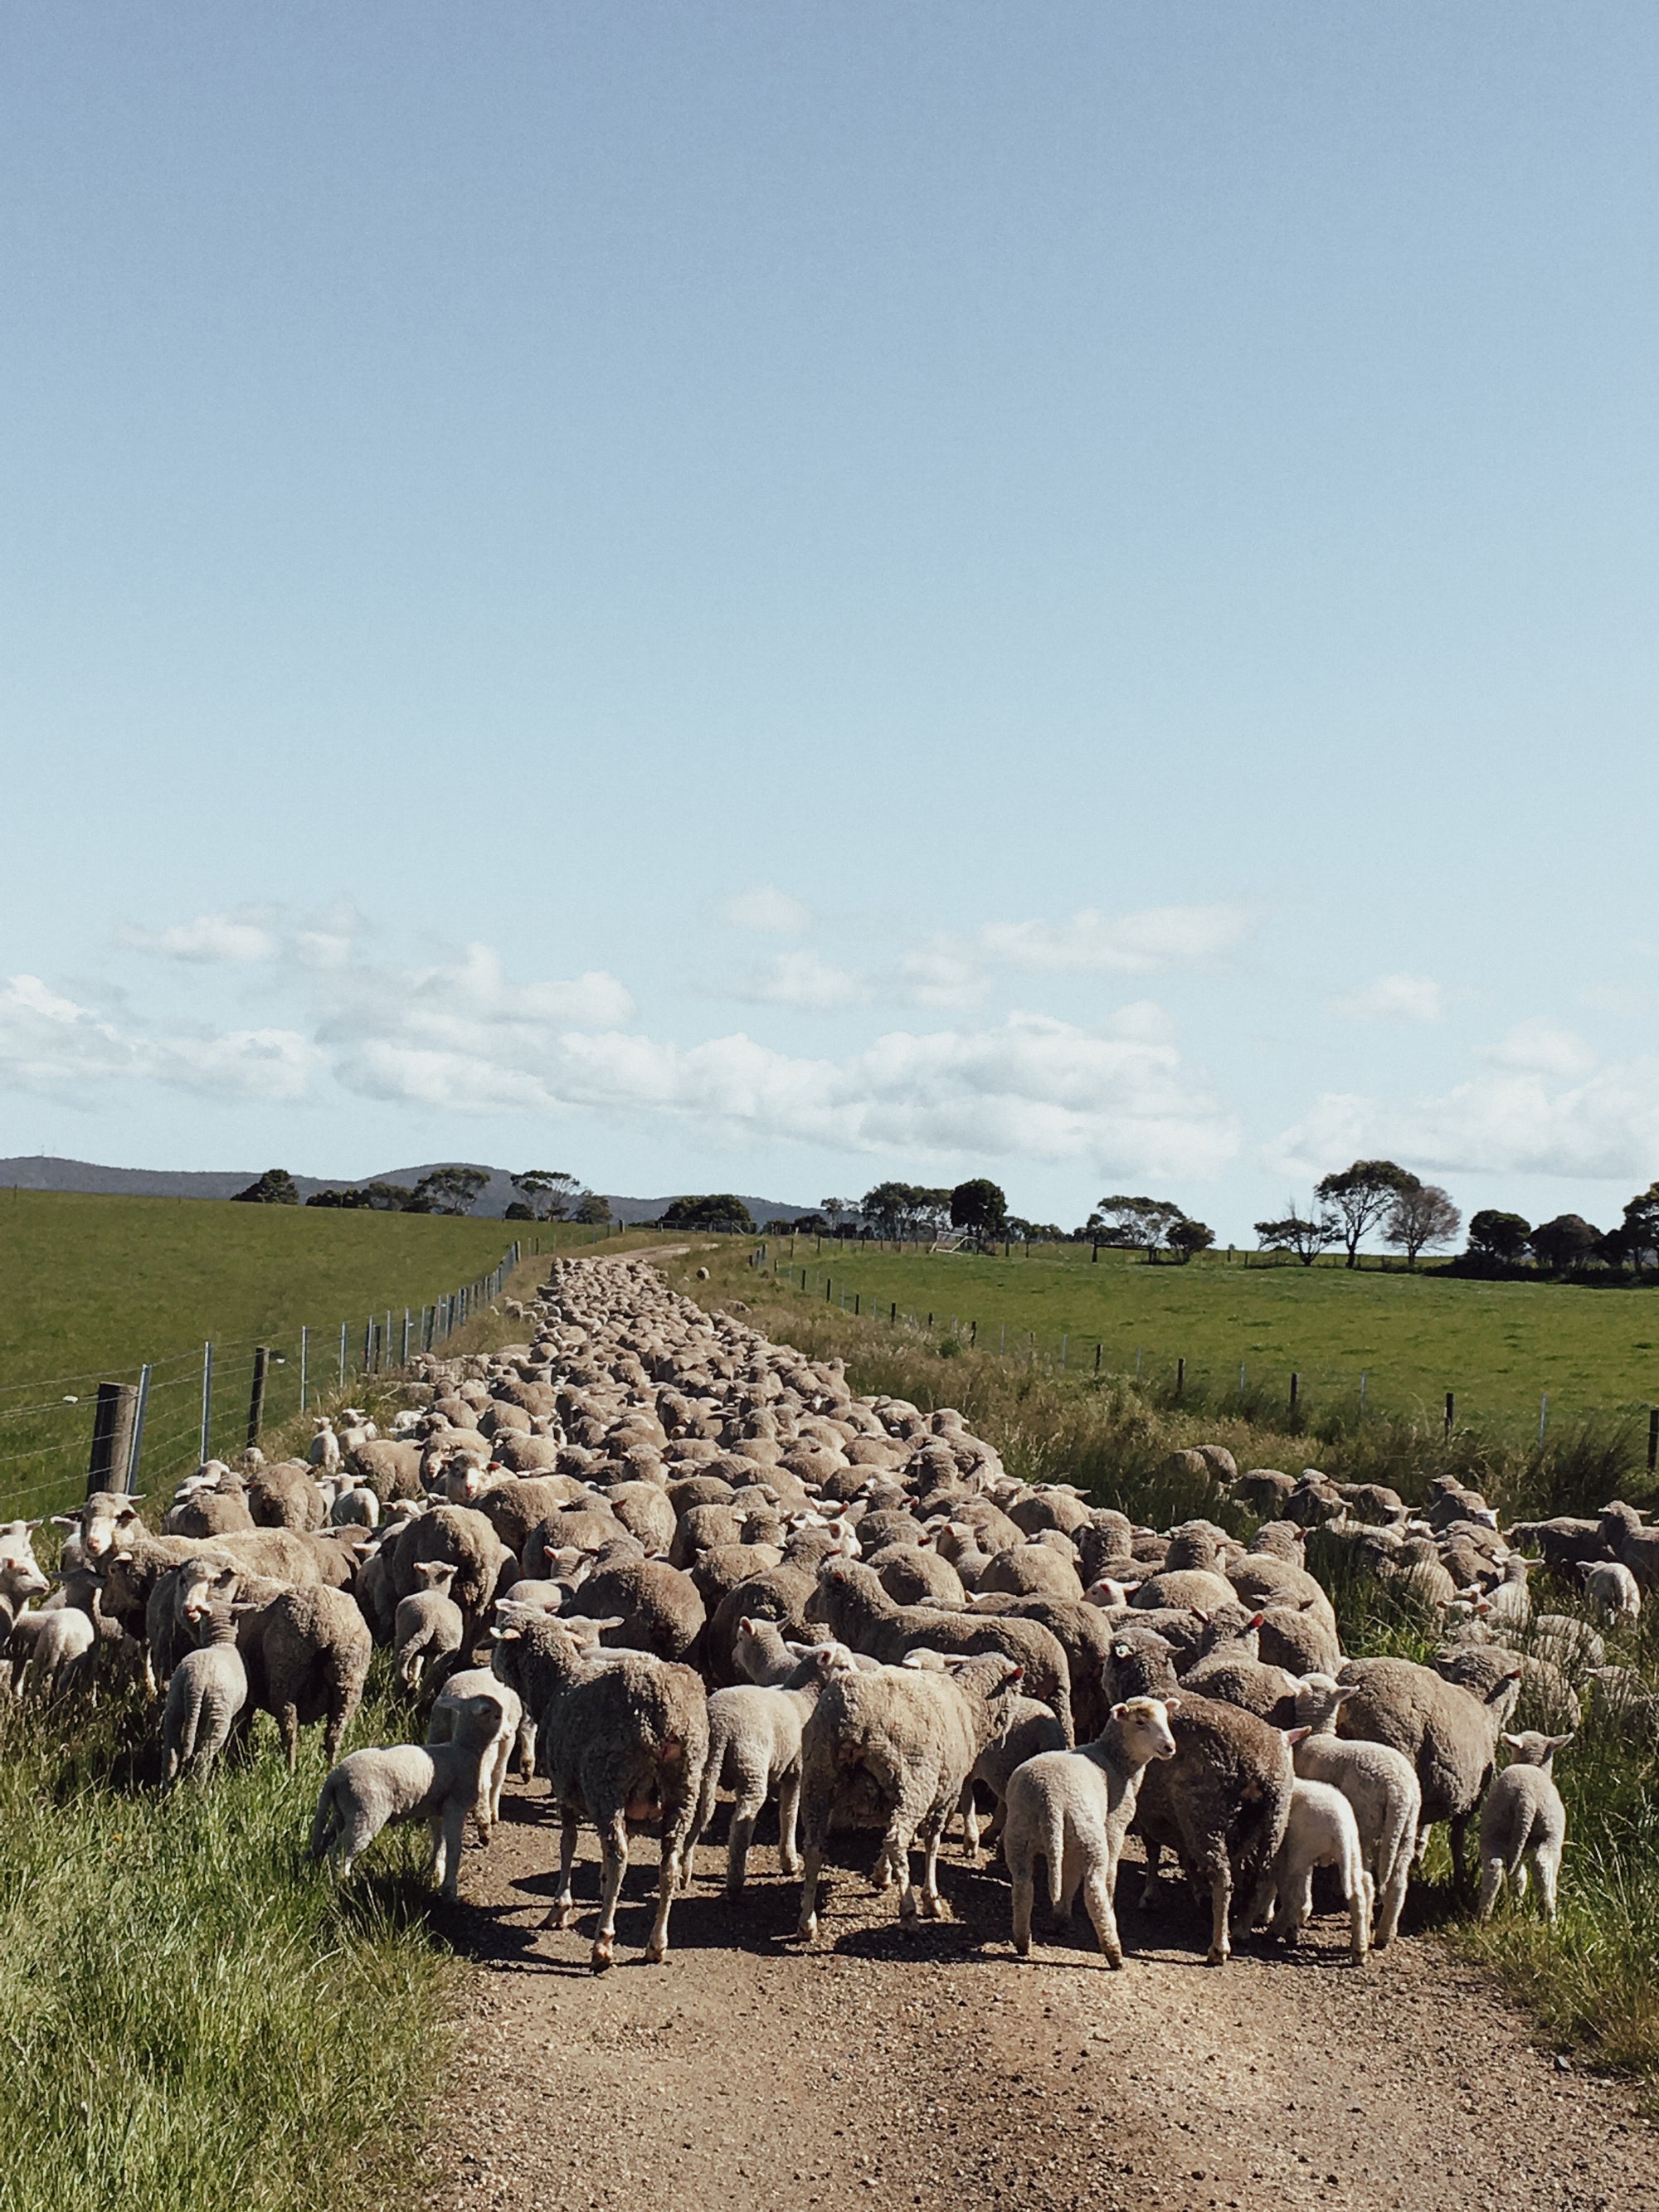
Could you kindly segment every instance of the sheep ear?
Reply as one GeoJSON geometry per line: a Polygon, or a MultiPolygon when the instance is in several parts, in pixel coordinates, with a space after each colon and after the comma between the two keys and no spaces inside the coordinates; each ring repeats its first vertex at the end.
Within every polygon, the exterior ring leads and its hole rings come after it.
{"type": "Polygon", "coordinates": [[[1300,1725],[1282,1732],[1285,1742],[1292,1747],[1305,1739],[1312,1732],[1308,1726],[1300,1725]]]}
{"type": "Polygon", "coordinates": [[[1127,1710],[1127,1701],[1120,1701],[1109,1709],[1109,1718],[1113,1721],[1120,1720],[1127,1710]]]}
{"type": "Polygon", "coordinates": [[[1558,1751],[1565,1747],[1573,1741],[1573,1731],[1563,1735],[1546,1739],[1553,1751],[1558,1751]]]}
{"type": "Polygon", "coordinates": [[[1522,1748],[1522,1739],[1518,1735],[1505,1731],[1501,1734],[1501,1741],[1512,1749],[1522,1748]]]}
{"type": "Polygon", "coordinates": [[[1183,1696],[1173,1693],[1161,1699],[1167,1712],[1173,1712],[1180,1709],[1183,1702],[1183,1696]]]}

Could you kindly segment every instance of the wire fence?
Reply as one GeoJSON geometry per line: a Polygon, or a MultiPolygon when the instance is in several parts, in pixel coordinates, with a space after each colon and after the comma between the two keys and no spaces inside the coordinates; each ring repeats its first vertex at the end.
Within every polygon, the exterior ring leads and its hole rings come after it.
{"type": "Polygon", "coordinates": [[[135,1491],[213,1457],[233,1457],[264,1431],[340,1395],[358,1380],[404,1368],[417,1353],[439,1348],[498,1294],[525,1254],[516,1241],[493,1270],[425,1305],[382,1308],[359,1319],[319,1325],[301,1322],[258,1340],[214,1340],[131,1365],[0,1385],[0,1517],[41,1517],[89,1485],[135,1491]]]}
{"type": "Polygon", "coordinates": [[[830,1270],[799,1262],[762,1243],[750,1263],[804,1297],[921,1340],[933,1350],[989,1352],[1057,1373],[1131,1380],[1159,1403],[1229,1413],[1297,1430],[1317,1419],[1359,1422],[1370,1415],[1404,1419],[1449,1437],[1462,1423],[1544,1449],[1553,1424],[1639,1420],[1646,1426],[1648,1472],[1659,1471],[1659,1402],[1638,1397],[1613,1404],[1585,1405],[1541,1391],[1529,1404],[1496,1403],[1480,1389],[1460,1389],[1455,1376],[1435,1391],[1403,1384],[1384,1369],[1296,1364],[1269,1359],[1194,1358],[1162,1346],[1073,1332],[1049,1334],[994,1319],[882,1298],[866,1287],[855,1287],[830,1270]]]}

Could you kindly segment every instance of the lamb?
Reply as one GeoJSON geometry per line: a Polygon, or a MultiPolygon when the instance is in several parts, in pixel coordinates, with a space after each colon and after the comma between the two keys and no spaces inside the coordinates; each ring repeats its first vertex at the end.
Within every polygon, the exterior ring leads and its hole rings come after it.
{"type": "Polygon", "coordinates": [[[1513,1885],[1517,1899],[1525,1898],[1528,1861],[1537,1872],[1540,1905],[1546,1920],[1553,1922],[1566,1823],[1565,1809],[1552,1777],[1553,1759],[1572,1738],[1528,1732],[1503,1736],[1515,1759],[1493,1781],[1482,1809],[1480,1833],[1480,1852],[1482,1871],[1479,1912],[1483,1921],[1491,1917],[1506,1878],[1513,1885]]]}
{"type": "Polygon", "coordinates": [[[441,1663],[460,1652],[465,1625],[461,1611],[448,1595],[458,1570],[452,1561],[428,1560],[416,1563],[413,1572],[428,1585],[398,1601],[394,1619],[393,1637],[398,1678],[406,1689],[417,1692],[428,1659],[441,1663]]]}
{"type": "Polygon", "coordinates": [[[1602,1509],[1598,1530],[1607,1550],[1631,1571],[1639,1586],[1644,1589],[1659,1583],[1659,1528],[1643,1524],[1639,1514],[1625,1502],[1615,1500],[1602,1509]]]}
{"type": "Polygon", "coordinates": [[[286,1589],[249,1577],[238,1587],[236,1596],[248,1601],[250,1609],[239,1614],[236,1640],[247,1672],[248,1696],[235,1724],[239,1735],[251,1726],[255,1711],[268,1711],[278,1723],[289,1773],[296,1769],[301,1727],[324,1722],[325,1756],[336,1759],[341,1741],[361,1703],[373,1653],[372,1636],[355,1603],[341,1592],[325,1586],[286,1589]]]}
{"type": "Polygon", "coordinates": [[[1583,1590],[1586,1604],[1601,1614],[1609,1626],[1634,1627],[1639,1620],[1641,1609],[1641,1589],[1633,1572],[1620,1561],[1595,1563],[1583,1569],[1583,1590]]]}
{"type": "Polygon", "coordinates": [[[1019,1957],[1029,1956],[1034,1893],[1034,1861],[1039,1854],[1046,1860],[1051,1905],[1057,1915],[1068,1918],[1080,1887],[1108,1967],[1120,1970],[1124,1959],[1115,1915],[1115,1893],[1121,1845],[1137,1802],[1141,1773],[1151,1760],[1173,1760],[1177,1751],[1168,1718],[1179,1697],[1167,1701],[1139,1697],[1112,1706],[1106,1729],[1097,1740],[1075,1750],[1051,1749],[1025,1760],[1008,1779],[1004,1852],[1013,1881],[1013,1944],[1019,1957]]]}
{"type": "Polygon", "coordinates": [[[575,1907],[571,1885],[580,1822],[586,1818],[599,1830],[603,1863],[603,1895],[591,1962],[597,1971],[609,1967],[614,1956],[616,1910],[628,1859],[628,1822],[660,1810],[661,1841],[657,1910],[645,1957],[653,1964],[666,1960],[672,1903],[689,1869],[691,1828],[708,1752],[707,1702],[701,1680],[689,1668],[629,1650],[590,1656],[556,1616],[507,1604],[498,1606],[494,1670],[519,1692],[538,1727],[538,1764],[548,1774],[562,1821],[559,1892],[543,1925],[567,1927],[575,1907]]]}
{"type": "Polygon", "coordinates": [[[1293,1747],[1293,1764],[1297,1778],[1328,1784],[1340,1790],[1352,1808],[1359,1832],[1361,1851],[1373,1882],[1373,1948],[1384,1949],[1395,1936],[1416,1852],[1422,1792],[1413,1765],[1401,1751],[1383,1743],[1340,1739],[1335,1733],[1337,1716],[1354,1693],[1353,1686],[1341,1686],[1329,1676],[1315,1674],[1304,1679],[1296,1698],[1296,1720],[1307,1731],[1293,1747]]]}
{"type": "Polygon", "coordinates": [[[307,1448],[307,1458],[309,1465],[323,1474],[335,1474],[340,1470],[342,1457],[340,1442],[327,1415],[313,1416],[314,1432],[307,1448]]]}
{"type": "MultiPolygon", "coordinates": [[[[1029,1759],[1042,1753],[1067,1749],[1066,1733],[1050,1710],[1039,1701],[1012,1693],[999,1700],[998,1730],[976,1759],[961,1801],[968,1863],[977,1868],[982,1862],[981,1844],[996,1847],[1006,1826],[1007,1787],[1012,1774],[1029,1759]],[[995,1801],[989,1824],[981,1834],[975,1785],[984,1785],[995,1801]]],[[[911,1664],[920,1655],[913,1651],[904,1663],[911,1664]]]]}
{"type": "Polygon", "coordinates": [[[311,1850],[315,1861],[328,1856],[337,1879],[347,1879],[356,1860],[386,1826],[419,1818],[427,1820],[432,1844],[430,1873],[446,1899],[456,1898],[466,1819],[478,1803],[483,1764],[498,1735],[501,1710],[498,1699],[487,1695],[465,1700],[457,1715],[453,1740],[423,1747],[407,1745],[358,1750],[332,1769],[323,1785],[313,1827],[311,1850]]]}
{"type": "Polygon", "coordinates": [[[94,1620],[76,1605],[67,1603],[60,1607],[41,1610],[20,1686],[21,1695],[46,1702],[90,1680],[99,1638],[94,1620]]]}
{"type": "Polygon", "coordinates": [[[830,1644],[804,1653],[788,1686],[734,1686],[716,1691],[708,1699],[708,1752],[692,1836],[694,1847],[712,1821],[718,1790],[726,1789],[734,1794],[728,1840],[726,1896],[732,1900],[741,1896],[756,1820],[769,1795],[776,1790],[779,1808],[780,1865],[786,1876],[800,1873],[796,1830],[802,1778],[802,1734],[825,1682],[840,1670],[839,1647],[830,1644]]]}
{"type": "Polygon", "coordinates": [[[226,1746],[235,1721],[246,1701],[248,1686],[246,1668],[237,1644],[237,1620],[233,1607],[222,1604],[204,1612],[204,1642],[182,1657],[172,1674],[163,1718],[164,1778],[171,1784],[182,1772],[205,1776],[226,1746]]]}
{"type": "Polygon", "coordinates": [[[1354,1966],[1363,1965],[1368,1954],[1374,1898],[1372,1876],[1364,1864],[1353,1808],[1339,1788],[1316,1780],[1298,1778],[1293,1785],[1289,1817],[1282,1842],[1256,1893],[1249,1917],[1253,1925],[1267,1919],[1269,1935],[1293,1945],[1312,1911],[1313,1869],[1324,1864],[1334,1867],[1350,1916],[1352,1958],[1354,1966]]]}
{"type": "Polygon", "coordinates": [[[1021,1680],[1021,1668],[1001,1653],[957,1660],[947,1674],[890,1666],[838,1674],[827,1684],[803,1733],[802,1823],[805,1858],[799,1932],[810,1942],[818,1929],[817,1902],[826,1840],[835,1814],[860,1786],[872,1795],[885,1824],[883,1866],[902,1874],[901,1924],[912,1928],[920,1918],[945,1917],[937,1885],[937,1857],[945,1825],[958,1802],[973,1765],[995,1729],[994,1700],[1021,1680]],[[916,1842],[922,1846],[926,1862],[920,1887],[910,1881],[909,1852],[916,1842]]]}
{"type": "Polygon", "coordinates": [[[453,1741],[462,1713],[470,1698],[493,1698],[499,1711],[499,1723],[483,1759],[475,1816],[482,1841],[488,1843],[494,1825],[499,1819],[501,1796],[515,1744],[520,1751],[523,1769],[527,1774],[534,1765],[534,1726],[527,1724],[522,1702],[517,1692],[488,1669],[476,1668],[452,1673],[433,1705],[428,1729],[428,1744],[453,1741]]]}

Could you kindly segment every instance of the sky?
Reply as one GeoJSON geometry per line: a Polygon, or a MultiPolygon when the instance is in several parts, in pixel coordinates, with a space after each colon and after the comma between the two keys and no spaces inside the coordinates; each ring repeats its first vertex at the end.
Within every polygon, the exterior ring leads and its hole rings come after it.
{"type": "Polygon", "coordinates": [[[16,0],[0,43],[0,1152],[348,1176],[443,1158],[556,1167],[632,1194],[732,1188],[794,1202],[989,1173],[1018,1212],[1070,1226],[1109,1192],[1167,1195],[1233,1240],[1355,1156],[1389,1155],[1475,1206],[1610,1220],[1659,1170],[1659,916],[1655,916],[1659,475],[1659,14],[1645,6],[1042,3],[386,0],[260,9],[16,0]]]}

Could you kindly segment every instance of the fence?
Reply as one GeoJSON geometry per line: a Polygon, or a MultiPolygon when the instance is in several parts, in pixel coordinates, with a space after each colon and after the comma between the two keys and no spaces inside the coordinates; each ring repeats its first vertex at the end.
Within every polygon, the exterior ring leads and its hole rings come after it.
{"type": "Polygon", "coordinates": [[[1155,1345],[1136,1344],[1131,1358],[1126,1346],[1081,1333],[1046,1335],[1003,1322],[988,1322],[982,1332],[976,1316],[883,1299],[761,1243],[750,1263],[811,1299],[926,1340],[931,1348],[989,1352],[1069,1375],[1130,1379],[1161,1403],[1236,1413],[1295,1428],[1320,1415],[1361,1422],[1368,1413],[1402,1418],[1451,1436],[1462,1421],[1545,1448],[1552,1421],[1642,1420],[1646,1425],[1648,1472],[1659,1472],[1659,1404],[1640,1398],[1610,1406],[1566,1405],[1542,1392],[1532,1406],[1498,1405],[1455,1387],[1431,1394],[1391,1387],[1388,1374],[1374,1368],[1355,1369],[1195,1360],[1155,1345]]]}
{"type": "Polygon", "coordinates": [[[422,1308],[391,1308],[322,1328],[302,1322],[283,1335],[228,1342],[217,1340],[125,1369],[101,1369],[41,1382],[0,1385],[0,1517],[39,1517],[88,1482],[98,1487],[137,1490],[145,1472],[154,1480],[212,1456],[233,1456],[260,1435],[361,1378],[403,1368],[417,1352],[438,1348],[496,1296],[523,1254],[516,1241],[494,1269],[422,1308]]]}

